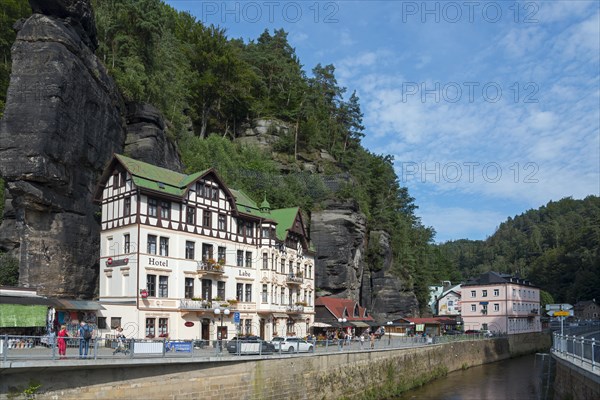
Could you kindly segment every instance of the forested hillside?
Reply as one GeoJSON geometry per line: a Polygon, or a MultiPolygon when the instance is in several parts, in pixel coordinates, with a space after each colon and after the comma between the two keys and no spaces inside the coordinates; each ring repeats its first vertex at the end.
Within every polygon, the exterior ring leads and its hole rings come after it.
{"type": "Polygon", "coordinates": [[[480,272],[492,270],[519,275],[528,279],[554,296],[554,301],[572,303],[582,300],[600,299],[600,197],[589,196],[581,201],[566,198],[556,202],[551,202],[536,210],[530,210],[514,218],[508,218],[491,237],[484,241],[476,241],[464,240],[448,242],[439,247],[445,258],[458,267],[464,277],[472,276],[480,272]]]}

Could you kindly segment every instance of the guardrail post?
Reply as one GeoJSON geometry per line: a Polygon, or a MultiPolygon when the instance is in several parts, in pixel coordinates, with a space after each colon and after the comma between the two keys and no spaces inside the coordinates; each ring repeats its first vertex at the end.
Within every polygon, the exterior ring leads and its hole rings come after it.
{"type": "Polygon", "coordinates": [[[595,344],[595,338],[592,338],[591,350],[591,354],[592,370],[593,372],[595,369],[595,348],[594,350],[595,344]]]}
{"type": "Polygon", "coordinates": [[[164,359],[166,356],[166,337],[162,339],[162,355],[164,359]]]}
{"type": "Polygon", "coordinates": [[[584,348],[585,340],[583,336],[581,338],[581,360],[583,366],[584,360],[584,348]]]}

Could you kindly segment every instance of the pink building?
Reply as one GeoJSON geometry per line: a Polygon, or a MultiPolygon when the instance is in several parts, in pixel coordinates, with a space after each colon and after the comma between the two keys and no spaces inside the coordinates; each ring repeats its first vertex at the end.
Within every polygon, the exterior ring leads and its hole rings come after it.
{"type": "Polygon", "coordinates": [[[540,290],[528,281],[523,279],[493,272],[486,272],[462,285],[461,295],[462,317],[465,330],[489,330],[493,332],[498,332],[512,334],[535,332],[541,331],[540,314],[540,290]]]}

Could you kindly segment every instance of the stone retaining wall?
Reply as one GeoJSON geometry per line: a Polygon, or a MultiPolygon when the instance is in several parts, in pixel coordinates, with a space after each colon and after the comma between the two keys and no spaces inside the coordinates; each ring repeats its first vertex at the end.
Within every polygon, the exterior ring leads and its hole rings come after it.
{"type": "Polygon", "coordinates": [[[541,350],[545,343],[544,335],[536,335],[536,338],[521,338],[469,341],[404,349],[335,353],[282,357],[267,356],[260,359],[237,357],[232,360],[205,362],[186,360],[156,360],[156,364],[145,364],[109,365],[96,365],[91,362],[83,367],[62,366],[59,360],[53,368],[3,369],[0,374],[0,392],[3,399],[9,392],[16,393],[40,383],[37,399],[159,399],[317,399],[376,399],[388,397],[453,371],[508,358],[513,354],[541,350]]]}

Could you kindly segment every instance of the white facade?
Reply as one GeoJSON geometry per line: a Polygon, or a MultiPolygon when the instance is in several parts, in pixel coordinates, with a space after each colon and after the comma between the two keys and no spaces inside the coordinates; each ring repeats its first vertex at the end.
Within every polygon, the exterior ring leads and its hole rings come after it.
{"type": "Polygon", "coordinates": [[[167,336],[171,338],[215,340],[222,324],[223,338],[230,338],[238,333],[258,335],[266,339],[279,335],[292,334],[305,335],[314,320],[314,254],[309,249],[301,215],[298,209],[270,210],[267,205],[259,208],[242,193],[228,189],[213,171],[187,176],[116,155],[104,177],[96,196],[102,205],[101,251],[99,280],[100,284],[100,302],[105,309],[98,313],[106,333],[121,325],[128,337],[139,338],[167,336]],[[188,182],[177,189],[176,182],[188,182]],[[240,323],[233,323],[237,312],[240,323]],[[231,311],[229,315],[222,313],[226,309],[231,311]]]}

